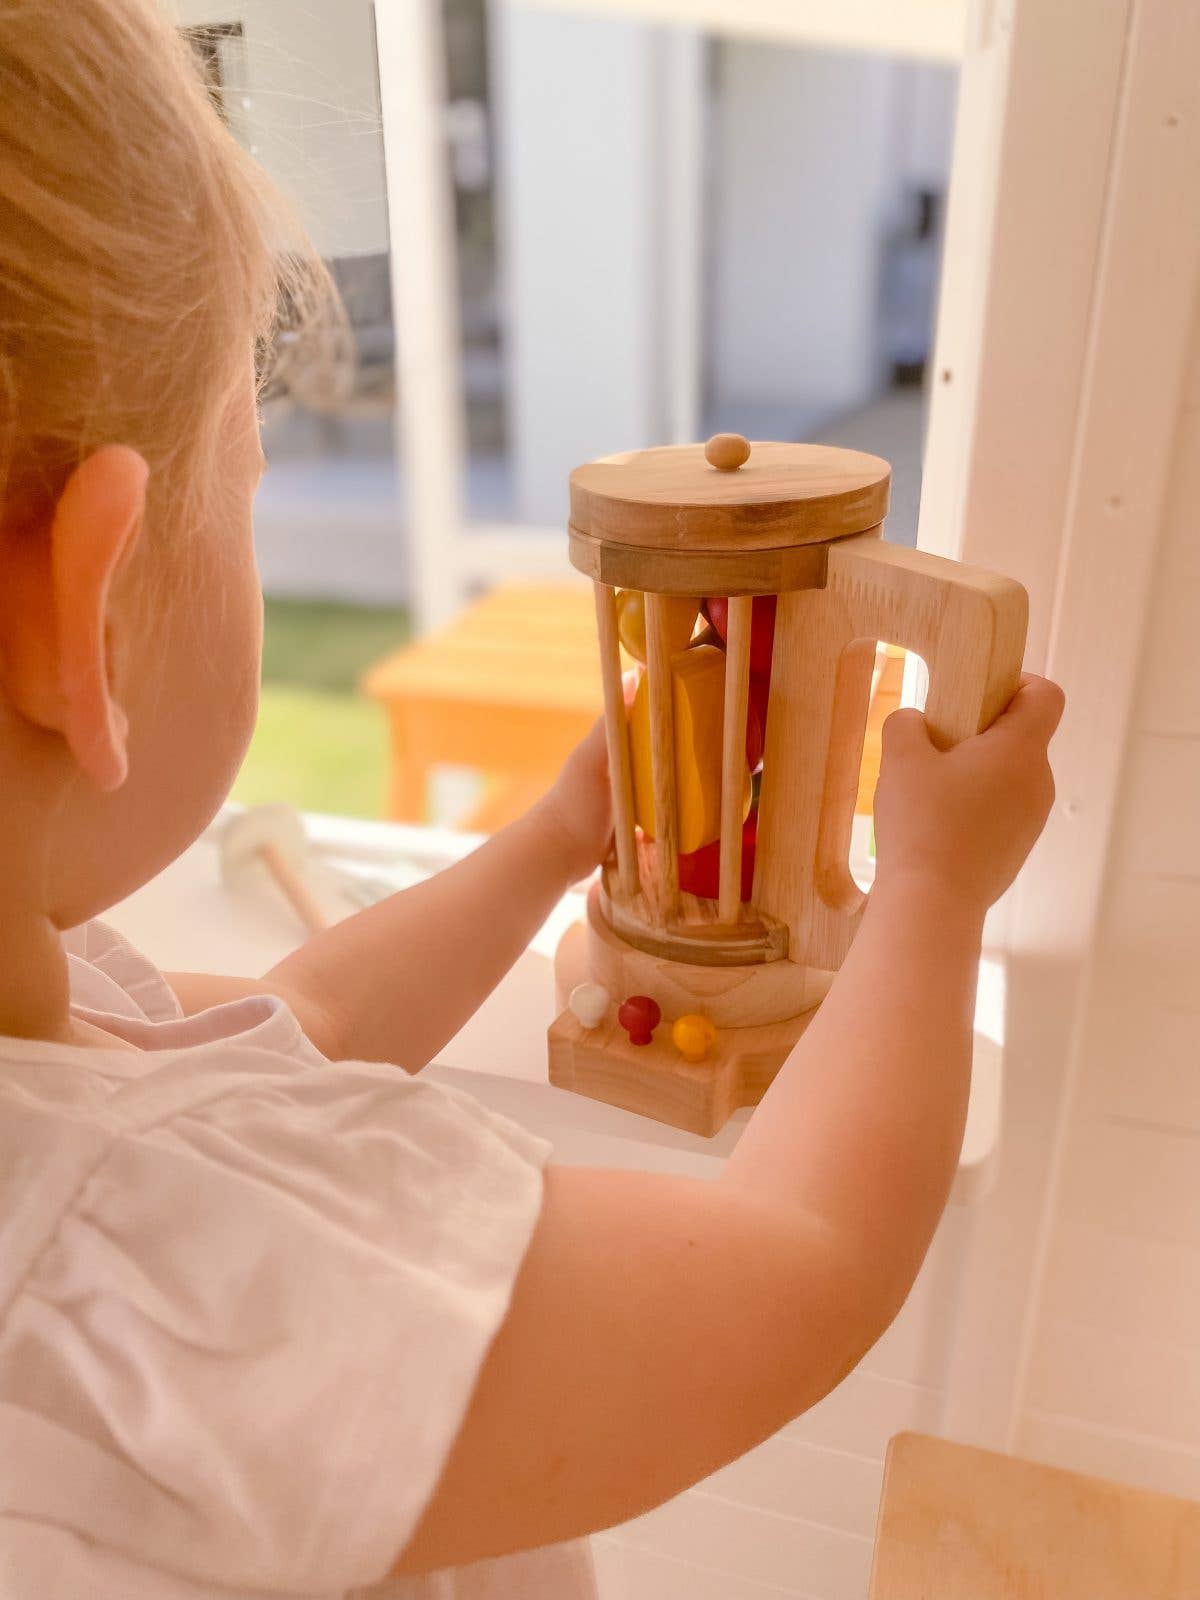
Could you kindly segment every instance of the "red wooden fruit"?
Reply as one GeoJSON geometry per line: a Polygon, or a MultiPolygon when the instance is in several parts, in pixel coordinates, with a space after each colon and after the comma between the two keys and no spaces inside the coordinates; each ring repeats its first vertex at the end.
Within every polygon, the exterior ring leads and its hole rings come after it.
{"type": "MultiPolygon", "coordinates": [[[[776,596],[755,596],[752,607],[750,662],[751,671],[769,678],[772,659],[776,610],[776,596]]],[[[704,611],[723,642],[727,639],[728,621],[728,599],[724,597],[707,597],[704,602],[704,611]]]]}
{"type": "MultiPolygon", "coordinates": [[[[705,898],[716,899],[719,894],[719,865],[720,849],[719,840],[715,840],[693,852],[678,855],[679,886],[682,891],[705,898]]],[[[751,812],[744,822],[742,833],[740,898],[745,903],[751,899],[757,839],[757,812],[751,812]]]]}
{"type": "Polygon", "coordinates": [[[661,1020],[661,1008],[652,998],[641,994],[626,999],[617,1010],[618,1022],[628,1032],[632,1045],[646,1045],[650,1043],[655,1029],[661,1020]]]}

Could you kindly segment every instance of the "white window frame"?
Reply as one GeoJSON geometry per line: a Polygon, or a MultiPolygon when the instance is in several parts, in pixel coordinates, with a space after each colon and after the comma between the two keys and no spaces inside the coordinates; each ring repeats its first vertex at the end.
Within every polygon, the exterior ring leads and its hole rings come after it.
{"type": "Polygon", "coordinates": [[[947,274],[939,321],[919,544],[1018,576],[1032,595],[1028,664],[1062,683],[1069,706],[1053,750],[1058,797],[1050,822],[1007,910],[1008,1008],[1005,1048],[1005,1118],[995,1190],[975,1215],[975,1237],[961,1296],[943,1428],[951,1436],[1011,1449],[1020,1414],[1080,1048],[1079,1028],[1149,595],[1200,268],[1200,115],[1200,11],[1172,0],[993,0],[975,5],[965,54],[947,240],[947,274]]]}

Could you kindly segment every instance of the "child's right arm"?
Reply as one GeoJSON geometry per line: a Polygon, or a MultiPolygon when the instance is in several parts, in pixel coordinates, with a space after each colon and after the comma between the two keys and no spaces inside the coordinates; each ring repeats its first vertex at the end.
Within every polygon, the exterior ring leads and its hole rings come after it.
{"type": "Polygon", "coordinates": [[[879,1337],[904,1301],[945,1204],[957,1160],[969,1085],[974,991],[984,911],[1012,880],[1042,828],[1054,794],[1045,751],[1062,710],[1061,691],[1040,679],[1027,679],[1008,710],[987,733],[946,754],[934,751],[916,712],[889,720],[876,816],[879,856],[876,886],[855,944],[822,1010],[784,1066],[716,1183],[641,1173],[549,1167],[537,1229],[439,1487],[396,1566],[401,1573],[426,1571],[587,1533],[638,1515],[751,1448],[828,1392],[879,1337]]]}

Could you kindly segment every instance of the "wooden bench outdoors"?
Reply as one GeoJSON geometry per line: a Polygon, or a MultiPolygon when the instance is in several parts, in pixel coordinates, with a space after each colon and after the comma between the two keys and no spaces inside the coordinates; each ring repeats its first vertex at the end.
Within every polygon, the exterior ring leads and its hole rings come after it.
{"type": "Polygon", "coordinates": [[[389,719],[391,745],[388,816],[395,821],[426,822],[431,771],[438,765],[464,766],[482,772],[487,782],[481,801],[459,825],[469,831],[492,832],[520,814],[550,785],[570,750],[602,713],[602,694],[592,592],[587,585],[517,584],[500,586],[464,610],[453,622],[378,663],[364,678],[364,692],[384,704],[389,719]]]}
{"type": "MultiPolygon", "coordinates": [[[[378,663],[364,676],[363,689],[387,709],[391,741],[387,814],[392,821],[426,822],[430,773],[439,765],[464,766],[485,775],[484,796],[459,826],[470,831],[493,832],[522,813],[552,782],[568,753],[603,711],[593,594],[586,584],[514,584],[500,586],[465,609],[453,622],[378,663]]],[[[879,657],[865,747],[857,810],[868,814],[878,773],[882,718],[898,704],[903,653],[889,647],[888,658],[879,657]]]]}

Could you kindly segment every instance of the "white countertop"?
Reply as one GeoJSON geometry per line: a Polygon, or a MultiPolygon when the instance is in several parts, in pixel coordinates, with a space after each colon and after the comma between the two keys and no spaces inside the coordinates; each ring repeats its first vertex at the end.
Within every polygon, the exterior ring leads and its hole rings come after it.
{"type": "MultiPolygon", "coordinates": [[[[568,893],[500,986],[426,1071],[466,1087],[500,1110],[571,1146],[571,1159],[710,1172],[733,1147],[752,1111],[739,1111],[714,1139],[705,1139],[552,1087],[548,1082],[545,1033],[554,1015],[553,954],[561,932],[583,912],[582,892],[568,893]]],[[[259,976],[301,941],[302,932],[291,909],[264,875],[229,890],[222,884],[216,842],[211,830],[160,876],[107,914],[106,919],[163,969],[259,976]]],[[[304,820],[315,850],[306,878],[331,918],[350,914],[355,906],[344,886],[348,874],[362,879],[375,890],[405,887],[470,851],[478,841],[465,834],[312,815],[304,820]]],[[[953,1200],[968,1202],[987,1182],[1001,1127],[1003,971],[997,962],[985,959],[981,969],[973,1078],[966,1129],[953,1200]]]]}

